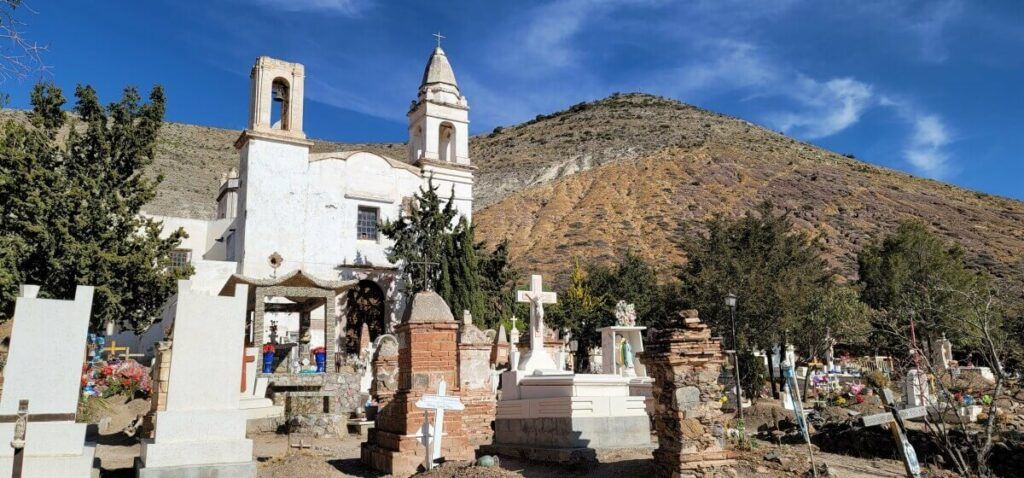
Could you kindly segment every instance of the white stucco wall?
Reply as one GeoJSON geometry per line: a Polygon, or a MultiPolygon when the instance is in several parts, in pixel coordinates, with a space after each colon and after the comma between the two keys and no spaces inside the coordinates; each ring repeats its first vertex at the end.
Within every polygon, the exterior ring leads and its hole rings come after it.
{"type": "Polygon", "coordinates": [[[276,252],[285,260],[276,274],[283,274],[298,268],[324,278],[340,278],[339,265],[389,266],[385,250],[391,245],[381,237],[376,241],[356,240],[358,206],[378,207],[380,221],[398,218],[403,198],[414,195],[421,183],[421,177],[406,166],[398,165],[373,154],[361,152],[316,155],[311,159],[305,146],[261,138],[250,138],[242,151],[239,217],[243,219],[238,230],[242,274],[263,278],[273,273],[267,258],[276,252]]]}

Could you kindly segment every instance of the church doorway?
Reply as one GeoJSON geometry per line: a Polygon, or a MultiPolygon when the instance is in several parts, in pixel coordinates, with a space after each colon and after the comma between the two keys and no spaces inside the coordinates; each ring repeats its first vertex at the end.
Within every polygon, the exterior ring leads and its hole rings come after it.
{"type": "Polygon", "coordinates": [[[362,280],[354,287],[349,289],[347,297],[345,334],[343,347],[345,352],[352,354],[359,354],[359,335],[363,324],[367,324],[371,341],[375,340],[378,336],[387,332],[388,326],[385,308],[385,297],[383,291],[374,281],[362,280]]]}

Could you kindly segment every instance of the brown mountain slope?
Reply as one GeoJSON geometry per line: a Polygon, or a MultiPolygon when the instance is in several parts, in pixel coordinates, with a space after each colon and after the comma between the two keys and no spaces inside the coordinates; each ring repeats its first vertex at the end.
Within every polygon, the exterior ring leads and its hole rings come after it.
{"type": "MultiPolygon", "coordinates": [[[[830,262],[849,278],[855,276],[855,254],[867,242],[907,218],[921,218],[941,234],[965,247],[972,262],[1002,275],[1024,254],[1024,203],[980,194],[838,157],[820,158],[793,153],[787,162],[772,155],[751,155],[749,149],[715,143],[691,148],[672,147],[636,160],[619,161],[518,193],[475,213],[478,237],[493,242],[509,237],[513,262],[529,273],[565,274],[574,254],[589,260],[610,261],[629,248],[665,270],[685,262],[677,242],[700,231],[699,221],[715,213],[738,215],[765,199],[791,210],[797,227],[818,235],[830,262]]],[[[807,148],[797,143],[791,149],[807,148]]]]}

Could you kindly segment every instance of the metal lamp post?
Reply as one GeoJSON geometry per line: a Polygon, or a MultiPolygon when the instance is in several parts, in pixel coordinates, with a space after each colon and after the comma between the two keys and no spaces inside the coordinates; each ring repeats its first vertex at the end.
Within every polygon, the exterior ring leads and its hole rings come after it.
{"type": "Polygon", "coordinates": [[[737,302],[737,296],[730,292],[725,299],[725,305],[730,309],[732,336],[732,343],[734,364],[735,384],[735,395],[737,410],[737,415],[741,421],[743,417],[740,378],[740,371],[738,359],[738,350],[736,334],[736,327],[735,314],[737,302]]]}

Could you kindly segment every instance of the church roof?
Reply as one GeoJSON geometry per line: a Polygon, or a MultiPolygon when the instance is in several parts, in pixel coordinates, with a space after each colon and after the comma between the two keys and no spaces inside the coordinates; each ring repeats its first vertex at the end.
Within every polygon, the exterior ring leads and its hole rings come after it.
{"type": "Polygon", "coordinates": [[[339,280],[323,279],[309,274],[297,269],[290,272],[280,277],[262,278],[249,277],[239,274],[233,274],[221,290],[220,295],[232,294],[236,284],[245,284],[257,287],[270,287],[277,286],[313,288],[325,290],[333,290],[339,293],[358,284],[359,280],[339,280]]]}
{"type": "Polygon", "coordinates": [[[453,86],[458,87],[453,70],[443,50],[439,46],[436,47],[428,60],[423,76],[421,84],[421,88],[427,85],[441,83],[453,86]]]}

